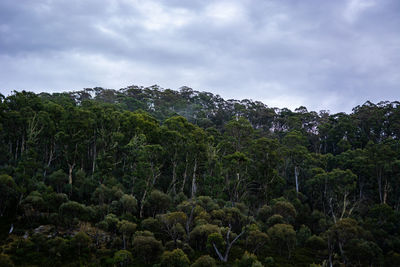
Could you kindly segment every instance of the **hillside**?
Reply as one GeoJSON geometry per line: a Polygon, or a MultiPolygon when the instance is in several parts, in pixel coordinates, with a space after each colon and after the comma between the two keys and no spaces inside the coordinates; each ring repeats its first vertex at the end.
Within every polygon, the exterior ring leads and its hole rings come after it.
{"type": "Polygon", "coordinates": [[[400,102],[365,103],[354,108],[351,114],[308,111],[304,106],[295,110],[272,108],[261,102],[249,100],[224,100],[219,96],[185,87],[175,91],[154,86],[148,87],[132,86],[118,90],[91,88],[80,91],[50,94],[46,93],[16,92],[8,97],[0,96],[0,266],[304,266],[398,266],[400,259],[400,102]]]}

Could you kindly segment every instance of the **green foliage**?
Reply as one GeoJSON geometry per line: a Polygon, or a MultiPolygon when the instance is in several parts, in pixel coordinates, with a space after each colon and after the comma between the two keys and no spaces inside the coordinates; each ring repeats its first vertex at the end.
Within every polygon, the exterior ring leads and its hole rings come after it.
{"type": "Polygon", "coordinates": [[[161,267],[188,267],[190,266],[190,262],[186,254],[180,249],[175,249],[171,252],[172,251],[165,251],[161,257],[161,267]]]}
{"type": "Polygon", "coordinates": [[[12,177],[4,174],[0,175],[0,215],[2,216],[6,214],[16,203],[15,203],[17,199],[18,193],[18,188],[12,177]]]}
{"type": "Polygon", "coordinates": [[[246,240],[248,250],[249,249],[251,253],[257,254],[262,250],[264,249],[266,245],[270,242],[270,237],[265,233],[257,229],[253,230],[250,230],[246,240]]]}
{"type": "Polygon", "coordinates": [[[190,266],[193,267],[217,267],[215,259],[208,255],[204,255],[200,257],[190,266]]]}
{"type": "Polygon", "coordinates": [[[65,266],[136,266],[156,264],[173,265],[176,258],[189,265],[185,258],[197,259],[192,266],[215,266],[215,260],[204,253],[217,256],[224,263],[260,266],[261,262],[268,266],[329,266],[395,266],[399,263],[400,245],[399,179],[400,175],[400,105],[396,102],[366,103],[353,109],[351,114],[308,111],[304,106],[296,109],[273,109],[260,102],[248,100],[224,100],[219,96],[185,87],[175,91],[154,86],[146,87],[132,86],[118,90],[89,88],[80,91],[50,94],[38,94],[22,91],[0,99],[0,265],[65,266]],[[170,249],[161,257],[164,248],[170,249]]]}
{"type": "Polygon", "coordinates": [[[289,259],[291,255],[291,254],[295,247],[296,243],[296,233],[291,225],[285,224],[275,224],[275,225],[268,229],[268,235],[271,239],[273,246],[277,249],[279,254],[283,254],[285,250],[287,252],[289,259]]]}
{"type": "Polygon", "coordinates": [[[315,251],[320,250],[326,249],[327,245],[326,241],[322,238],[318,236],[314,235],[311,235],[306,241],[305,246],[315,251]]]}
{"type": "Polygon", "coordinates": [[[70,225],[72,224],[74,219],[77,218],[75,219],[87,220],[87,210],[85,206],[84,205],[74,201],[69,201],[67,202],[62,204],[59,209],[60,210],[60,214],[64,220],[65,224],[70,225]]]}
{"type": "Polygon", "coordinates": [[[133,259],[132,255],[129,251],[125,250],[120,250],[114,253],[114,255],[113,260],[115,265],[120,266],[129,266],[133,259]]]}
{"type": "Polygon", "coordinates": [[[187,215],[183,212],[177,211],[179,212],[172,212],[159,216],[159,218],[162,224],[165,231],[175,243],[175,247],[178,239],[185,235],[185,231],[183,227],[186,223],[187,219],[187,215]]]}
{"type": "Polygon", "coordinates": [[[150,217],[143,220],[142,219],[141,226],[143,230],[145,230],[149,231],[153,233],[159,233],[161,230],[162,225],[159,220],[155,219],[151,217],[150,217]]]}
{"type": "Polygon", "coordinates": [[[297,213],[295,208],[290,202],[284,201],[279,201],[275,203],[272,208],[273,213],[280,215],[289,223],[293,222],[295,218],[297,213]]]}
{"type": "Polygon", "coordinates": [[[9,256],[4,254],[0,254],[0,266],[7,267],[11,267],[15,266],[9,256]]]}
{"type": "Polygon", "coordinates": [[[349,218],[346,218],[339,221],[332,226],[327,232],[332,239],[342,244],[346,244],[349,240],[359,237],[361,234],[361,228],[359,227],[357,222],[353,219],[349,218]]]}
{"type": "Polygon", "coordinates": [[[58,193],[61,193],[65,184],[68,183],[68,175],[61,169],[54,172],[50,175],[49,174],[48,180],[51,185],[53,185],[54,188],[56,188],[58,193]]]}
{"type": "Polygon", "coordinates": [[[91,244],[91,240],[89,236],[86,233],[82,232],[78,232],[70,241],[70,246],[75,250],[73,251],[77,251],[79,257],[80,255],[88,251],[89,247],[91,244]]]}
{"type": "Polygon", "coordinates": [[[164,249],[161,242],[155,239],[152,233],[147,231],[142,232],[137,232],[134,237],[132,245],[132,250],[135,256],[140,259],[143,263],[149,264],[153,262],[156,262],[161,255],[164,249]]]}
{"type": "Polygon", "coordinates": [[[381,265],[383,261],[382,251],[376,243],[369,241],[353,239],[346,244],[345,249],[345,254],[348,260],[354,264],[360,264],[364,266],[370,265],[381,265]]]}
{"type": "Polygon", "coordinates": [[[261,207],[258,212],[258,219],[263,222],[266,222],[268,219],[272,214],[272,208],[270,206],[266,205],[265,205],[261,207]]]}
{"type": "Polygon", "coordinates": [[[203,224],[195,227],[190,234],[191,238],[191,242],[192,246],[198,250],[203,250],[206,248],[206,244],[210,235],[214,233],[220,233],[221,231],[219,227],[215,225],[209,224],[203,224]]]}
{"type": "Polygon", "coordinates": [[[148,200],[146,204],[149,210],[152,211],[149,213],[153,215],[164,212],[168,209],[172,202],[171,197],[166,194],[158,190],[153,190],[150,195],[148,200]]]}
{"type": "Polygon", "coordinates": [[[275,214],[268,218],[268,221],[267,219],[266,224],[270,227],[276,224],[280,224],[285,223],[285,220],[283,216],[278,214],[275,214]]]}
{"type": "Polygon", "coordinates": [[[123,238],[124,249],[126,249],[126,244],[129,243],[130,238],[132,235],[136,230],[137,225],[134,223],[130,222],[126,220],[121,220],[123,221],[118,222],[118,229],[121,234],[122,232],[123,238]]]}
{"type": "Polygon", "coordinates": [[[236,265],[238,267],[261,267],[263,266],[260,261],[257,260],[257,256],[253,254],[251,254],[246,251],[243,255],[241,259],[242,260],[237,260],[236,265]]]}
{"type": "Polygon", "coordinates": [[[309,239],[311,235],[311,231],[307,226],[303,225],[302,224],[300,228],[297,232],[297,245],[301,247],[303,247],[307,240],[309,239]]]}
{"type": "Polygon", "coordinates": [[[221,234],[219,233],[213,233],[209,235],[208,234],[207,243],[207,247],[209,251],[213,252],[214,250],[214,245],[220,250],[222,249],[225,244],[225,242],[221,234]]]}
{"type": "Polygon", "coordinates": [[[136,212],[137,208],[137,201],[135,197],[131,195],[125,194],[121,197],[122,208],[123,206],[124,212],[128,213],[132,213],[132,214],[136,212]]]}

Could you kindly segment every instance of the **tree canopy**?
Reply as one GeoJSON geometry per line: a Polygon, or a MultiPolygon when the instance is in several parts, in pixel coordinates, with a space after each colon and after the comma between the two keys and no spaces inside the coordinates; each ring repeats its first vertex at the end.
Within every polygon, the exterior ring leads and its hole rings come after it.
{"type": "Polygon", "coordinates": [[[260,102],[249,100],[224,100],[219,96],[185,87],[175,91],[154,86],[146,87],[132,86],[118,90],[90,88],[79,91],[49,94],[21,91],[0,99],[0,265],[11,266],[302,266],[395,266],[400,260],[400,102],[366,103],[354,108],[351,114],[308,111],[304,106],[294,110],[271,108],[260,102]]]}

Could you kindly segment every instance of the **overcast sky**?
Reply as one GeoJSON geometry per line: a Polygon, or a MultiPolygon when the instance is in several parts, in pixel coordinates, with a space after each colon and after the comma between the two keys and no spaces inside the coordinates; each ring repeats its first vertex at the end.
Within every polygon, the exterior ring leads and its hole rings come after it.
{"type": "Polygon", "coordinates": [[[351,108],[366,101],[400,100],[400,0],[245,0],[241,1],[175,0],[0,0],[0,93],[7,95],[12,90],[46,91],[50,92],[72,90],[98,86],[117,89],[133,85],[149,86],[155,84],[165,88],[178,89],[182,86],[188,86],[196,90],[219,94],[226,99],[230,98],[259,100],[272,107],[287,107],[292,109],[304,105],[310,110],[328,109],[334,112],[350,112],[351,108]]]}

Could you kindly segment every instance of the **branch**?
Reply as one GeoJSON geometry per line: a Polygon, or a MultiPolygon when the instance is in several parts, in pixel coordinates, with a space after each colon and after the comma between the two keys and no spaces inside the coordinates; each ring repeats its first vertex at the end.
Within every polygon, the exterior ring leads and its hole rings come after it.
{"type": "Polygon", "coordinates": [[[196,200],[192,202],[192,208],[189,216],[187,221],[186,222],[185,228],[187,235],[189,241],[190,239],[190,225],[193,219],[194,210],[196,206],[196,202],[197,202],[196,200]]]}
{"type": "Polygon", "coordinates": [[[219,251],[214,242],[212,244],[214,248],[216,253],[217,253],[218,256],[221,261],[225,262],[225,260],[221,253],[219,251]]]}
{"type": "MultiPolygon", "coordinates": [[[[231,226],[229,223],[229,229],[227,233],[227,244],[225,254],[222,261],[227,262],[228,260],[229,253],[232,246],[245,232],[245,230],[241,230],[243,231],[230,242],[229,239],[230,234],[231,230],[231,226]]],[[[215,246],[214,248],[216,248],[215,246]]],[[[214,246],[214,243],[213,244],[214,246]]]]}

